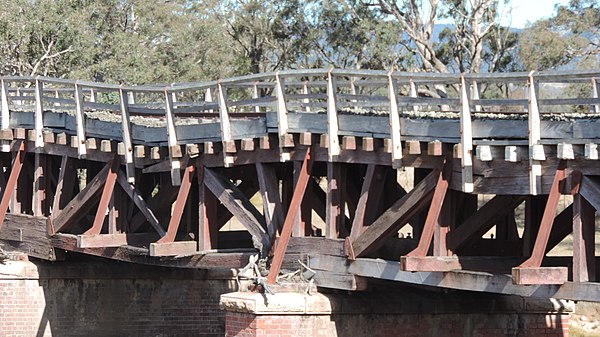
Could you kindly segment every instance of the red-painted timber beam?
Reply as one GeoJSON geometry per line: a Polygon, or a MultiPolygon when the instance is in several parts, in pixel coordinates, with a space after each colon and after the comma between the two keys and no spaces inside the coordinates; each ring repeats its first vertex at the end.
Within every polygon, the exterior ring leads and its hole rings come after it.
{"type": "Polygon", "coordinates": [[[278,275],[283,262],[283,258],[286,252],[295,221],[296,216],[300,208],[308,182],[309,183],[312,166],[311,153],[311,149],[309,146],[306,151],[296,185],[284,223],[278,244],[277,244],[267,280],[269,284],[275,284],[278,275]]]}
{"type": "Polygon", "coordinates": [[[422,257],[426,256],[432,241],[436,227],[439,223],[438,221],[449,185],[449,181],[452,173],[452,165],[451,158],[444,161],[442,169],[439,174],[437,182],[432,199],[423,230],[417,247],[406,256],[415,257],[422,257]]]}
{"type": "Polygon", "coordinates": [[[186,167],[183,179],[182,179],[180,187],[175,204],[171,218],[169,222],[166,234],[159,240],[158,239],[157,243],[169,243],[174,242],[181,220],[183,213],[184,208],[186,204],[189,193],[191,187],[193,175],[195,170],[193,164],[186,167]]]}
{"type": "Polygon", "coordinates": [[[21,170],[23,166],[25,154],[25,143],[21,139],[19,147],[18,153],[13,162],[11,172],[7,181],[5,190],[2,196],[0,203],[0,228],[1,230],[11,197],[15,190],[21,170]]]}
{"type": "Polygon", "coordinates": [[[522,263],[520,267],[527,268],[531,268],[540,267],[545,253],[547,244],[551,233],[552,227],[557,211],[557,207],[561,197],[560,188],[560,183],[566,176],[566,160],[561,160],[556,171],[542,219],[531,257],[522,263]]]}
{"type": "Polygon", "coordinates": [[[104,221],[109,204],[113,194],[114,188],[117,178],[119,162],[118,158],[114,158],[110,163],[110,168],[107,175],[106,180],[101,197],[92,227],[83,234],[87,235],[100,234],[104,221]]]}

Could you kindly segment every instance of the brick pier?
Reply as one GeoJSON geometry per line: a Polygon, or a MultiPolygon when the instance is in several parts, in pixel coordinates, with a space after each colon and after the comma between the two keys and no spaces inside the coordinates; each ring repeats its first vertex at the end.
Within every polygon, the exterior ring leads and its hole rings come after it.
{"type": "Polygon", "coordinates": [[[518,297],[453,291],[440,291],[398,286],[391,287],[383,286],[361,293],[339,292],[302,294],[304,287],[295,287],[294,293],[282,293],[279,288],[276,295],[239,292],[231,270],[199,270],[157,267],[86,258],[53,263],[36,260],[8,261],[0,265],[0,337],[33,336],[238,336],[269,336],[273,337],[294,336],[341,336],[364,337],[391,336],[482,336],[567,336],[573,303],[554,300],[529,300],[518,297]]]}
{"type": "Polygon", "coordinates": [[[249,293],[234,293],[221,296],[221,306],[226,312],[226,337],[279,337],[322,336],[385,337],[389,336],[410,337],[433,336],[456,337],[472,336],[487,337],[514,336],[522,337],[547,336],[569,336],[570,315],[572,304],[559,301],[534,301],[516,297],[492,296],[459,293],[443,294],[406,288],[402,291],[388,293],[382,292],[363,294],[283,294],[269,295],[249,293]]]}

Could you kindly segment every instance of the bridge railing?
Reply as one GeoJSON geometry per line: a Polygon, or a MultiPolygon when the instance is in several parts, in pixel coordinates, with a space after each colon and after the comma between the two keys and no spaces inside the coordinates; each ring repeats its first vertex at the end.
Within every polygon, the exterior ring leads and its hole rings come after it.
{"type": "Polygon", "coordinates": [[[190,122],[190,118],[196,118],[192,123],[218,123],[221,131],[220,137],[223,142],[231,141],[233,137],[230,124],[232,119],[262,117],[270,113],[276,115],[278,135],[282,136],[290,131],[289,114],[327,114],[327,131],[329,142],[329,158],[339,155],[338,135],[339,131],[338,113],[389,116],[389,130],[382,130],[392,141],[392,161],[398,164],[402,157],[400,117],[459,119],[461,126],[461,147],[465,169],[469,167],[468,158],[472,150],[472,120],[478,118],[493,118],[498,113],[528,120],[530,155],[535,161],[535,148],[542,138],[540,123],[546,113],[570,112],[579,119],[600,113],[599,84],[600,70],[578,71],[484,74],[446,74],[391,72],[371,70],[307,69],[258,74],[206,82],[163,84],[134,86],[108,84],[43,77],[5,76],[0,78],[2,99],[1,124],[3,129],[21,126],[22,120],[11,121],[11,113],[27,111],[34,112],[32,124],[36,134],[36,147],[43,146],[42,131],[46,127],[44,113],[48,111],[65,114],[74,115],[79,155],[86,155],[85,141],[87,137],[86,118],[107,118],[122,124],[121,139],[125,143],[127,163],[133,163],[131,124],[146,119],[155,119],[159,122],[148,126],[167,127],[167,144],[172,149],[186,142],[178,139],[178,126],[190,122]]]}

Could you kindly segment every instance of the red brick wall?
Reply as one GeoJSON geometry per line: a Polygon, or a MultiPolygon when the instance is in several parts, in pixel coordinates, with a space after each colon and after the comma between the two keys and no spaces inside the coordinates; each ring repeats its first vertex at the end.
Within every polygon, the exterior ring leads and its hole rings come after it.
{"type": "Polygon", "coordinates": [[[97,279],[85,272],[80,274],[81,278],[75,278],[80,271],[76,268],[65,272],[59,263],[53,268],[47,269],[38,277],[7,278],[0,275],[0,337],[57,336],[215,336],[223,337],[225,333],[225,313],[219,309],[219,296],[237,289],[234,279],[205,277],[199,272],[180,270],[170,273],[166,270],[158,269],[148,275],[148,269],[141,272],[134,266],[127,266],[137,278],[123,274],[122,268],[114,268],[95,265],[97,279]]]}
{"type": "MultiPolygon", "coordinates": [[[[294,304],[317,314],[295,314],[257,315],[243,311],[221,311],[219,307],[219,295],[236,290],[236,282],[225,274],[197,270],[169,269],[110,263],[91,264],[86,262],[79,265],[66,263],[28,265],[29,269],[14,277],[7,276],[9,266],[0,265],[0,337],[35,336],[233,336],[249,337],[268,336],[274,337],[293,336],[352,336],[357,337],[402,336],[469,336],[473,337],[510,336],[568,336],[569,315],[532,314],[524,302],[515,307],[493,297],[492,301],[480,301],[483,295],[477,294],[474,301],[459,302],[465,295],[435,294],[408,289],[394,295],[384,292],[347,295],[338,294],[343,301],[331,301],[334,315],[327,314],[330,301],[315,303],[316,294],[294,304]],[[385,298],[398,298],[401,302],[383,303],[385,298]],[[384,310],[374,314],[373,309],[384,310]]],[[[264,295],[254,294],[257,305],[265,303],[264,295]]],[[[267,301],[272,305],[278,304],[273,297],[267,301]]],[[[284,299],[284,304],[293,304],[284,299]]]]}
{"type": "Polygon", "coordinates": [[[400,314],[387,315],[383,314],[363,315],[256,315],[245,313],[227,312],[226,319],[226,337],[261,337],[265,336],[276,337],[304,337],[308,336],[321,337],[341,336],[366,337],[386,337],[390,336],[407,337],[437,336],[444,337],[461,337],[465,336],[480,337],[503,337],[507,336],[532,337],[569,337],[569,315],[533,314],[450,314],[428,315],[400,314]]]}
{"type": "Polygon", "coordinates": [[[12,337],[13,336],[34,336],[38,335],[39,324],[44,310],[44,298],[41,292],[36,291],[37,286],[35,281],[21,280],[0,280],[0,336],[12,337]]]}

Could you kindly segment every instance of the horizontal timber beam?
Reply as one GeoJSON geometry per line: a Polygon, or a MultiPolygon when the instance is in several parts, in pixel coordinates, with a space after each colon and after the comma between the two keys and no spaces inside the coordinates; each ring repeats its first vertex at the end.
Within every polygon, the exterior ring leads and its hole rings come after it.
{"type": "Polygon", "coordinates": [[[468,271],[426,272],[420,271],[414,272],[404,271],[400,261],[388,261],[376,259],[359,258],[353,261],[349,261],[344,257],[339,257],[323,255],[310,255],[309,266],[317,272],[323,270],[339,274],[346,274],[388,280],[417,285],[470,291],[512,295],[535,298],[576,300],[600,302],[600,283],[580,283],[566,282],[561,285],[517,285],[513,283],[513,279],[510,275],[468,271]]]}

